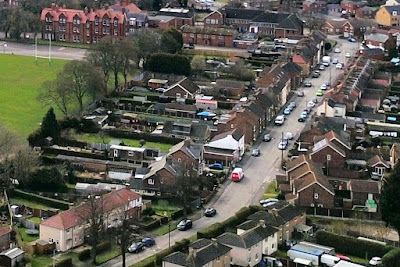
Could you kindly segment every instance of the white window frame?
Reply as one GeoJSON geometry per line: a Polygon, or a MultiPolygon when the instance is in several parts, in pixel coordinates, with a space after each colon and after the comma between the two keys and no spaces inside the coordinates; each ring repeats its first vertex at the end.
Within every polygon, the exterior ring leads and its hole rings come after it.
{"type": "Polygon", "coordinates": [[[318,199],[319,198],[319,194],[318,193],[314,193],[314,199],[318,199]]]}
{"type": "Polygon", "coordinates": [[[150,185],[154,185],[155,181],[152,179],[148,179],[148,184],[150,185]]]}

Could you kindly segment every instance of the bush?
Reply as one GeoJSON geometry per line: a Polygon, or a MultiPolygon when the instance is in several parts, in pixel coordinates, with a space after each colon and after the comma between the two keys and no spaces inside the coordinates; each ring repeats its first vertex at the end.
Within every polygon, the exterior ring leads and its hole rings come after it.
{"type": "Polygon", "coordinates": [[[91,250],[89,249],[86,249],[82,250],[82,251],[78,253],[78,258],[80,261],[84,261],[90,259],[91,254],[91,250]]]}
{"type": "Polygon", "coordinates": [[[107,241],[106,241],[104,242],[103,242],[97,245],[97,253],[101,253],[107,251],[111,249],[111,242],[107,241]]]}
{"type": "Polygon", "coordinates": [[[239,223],[240,223],[244,222],[247,218],[247,217],[251,215],[252,213],[249,207],[244,207],[242,208],[238,211],[235,213],[236,218],[237,216],[238,222],[239,223]]]}
{"type": "Polygon", "coordinates": [[[357,257],[364,258],[369,258],[375,256],[381,257],[393,249],[393,247],[372,242],[361,240],[351,237],[339,235],[324,231],[318,231],[316,234],[316,240],[318,244],[320,244],[333,247],[342,253],[346,253],[357,257]]]}
{"type": "Polygon", "coordinates": [[[63,259],[59,261],[54,265],[57,267],[68,267],[72,266],[72,258],[70,257],[63,259]]]}
{"type": "Polygon", "coordinates": [[[154,210],[150,207],[146,208],[142,213],[142,215],[147,215],[149,216],[154,215],[156,214],[154,210]]]}
{"type": "Polygon", "coordinates": [[[146,231],[150,231],[154,229],[155,229],[161,225],[161,219],[157,219],[147,224],[141,224],[142,228],[146,231]]]}
{"type": "Polygon", "coordinates": [[[170,144],[174,145],[182,141],[183,140],[171,137],[153,135],[149,133],[143,132],[137,133],[139,132],[133,132],[128,130],[114,129],[110,129],[106,130],[106,132],[110,137],[119,138],[133,139],[140,140],[138,139],[143,139],[148,142],[154,142],[170,144]]]}
{"type": "Polygon", "coordinates": [[[395,267],[400,266],[400,249],[398,248],[394,248],[396,249],[393,249],[387,253],[382,257],[383,266],[388,267],[395,267]]]}
{"type": "Polygon", "coordinates": [[[163,73],[171,73],[179,75],[189,75],[191,71],[190,60],[185,56],[176,54],[160,53],[152,53],[148,58],[145,64],[144,69],[149,71],[163,73]]]}
{"type": "Polygon", "coordinates": [[[178,219],[184,215],[184,213],[183,209],[179,209],[181,210],[178,210],[174,212],[171,213],[171,219],[174,220],[178,219]]]}
{"type": "Polygon", "coordinates": [[[22,187],[43,192],[67,192],[67,187],[64,178],[56,167],[42,167],[33,171],[30,175],[29,180],[21,184],[22,187]]]}
{"type": "Polygon", "coordinates": [[[206,238],[209,239],[214,238],[224,233],[225,229],[224,230],[224,225],[220,223],[215,223],[205,228],[198,231],[197,233],[197,237],[198,239],[202,238],[206,238]]]}
{"type": "Polygon", "coordinates": [[[227,219],[221,223],[225,228],[225,229],[227,228],[231,228],[237,226],[239,223],[238,219],[235,215],[227,219]]]}

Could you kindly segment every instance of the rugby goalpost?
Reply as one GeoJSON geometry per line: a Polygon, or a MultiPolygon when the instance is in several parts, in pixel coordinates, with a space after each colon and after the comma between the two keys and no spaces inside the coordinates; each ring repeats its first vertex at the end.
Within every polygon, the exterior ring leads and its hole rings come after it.
{"type": "Polygon", "coordinates": [[[51,47],[52,49],[51,42],[51,36],[50,34],[49,43],[48,56],[38,56],[37,45],[38,45],[37,42],[37,36],[35,36],[35,64],[38,65],[38,58],[44,58],[46,59],[47,57],[49,64],[50,67],[51,65],[51,47]]]}

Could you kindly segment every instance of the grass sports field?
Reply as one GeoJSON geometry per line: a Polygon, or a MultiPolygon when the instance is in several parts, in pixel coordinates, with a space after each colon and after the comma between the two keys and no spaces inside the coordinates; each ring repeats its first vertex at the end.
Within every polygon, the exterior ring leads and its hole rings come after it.
{"type": "MultiPolygon", "coordinates": [[[[39,124],[49,107],[43,107],[41,103],[36,100],[41,84],[47,80],[54,79],[56,74],[63,66],[68,61],[56,59],[52,59],[51,68],[48,63],[48,59],[39,59],[36,66],[34,57],[21,56],[5,54],[0,54],[0,124],[4,124],[7,128],[15,132],[21,137],[25,139],[30,133],[39,127],[39,124]]],[[[54,107],[58,115],[60,115],[56,107],[54,107]]]]}

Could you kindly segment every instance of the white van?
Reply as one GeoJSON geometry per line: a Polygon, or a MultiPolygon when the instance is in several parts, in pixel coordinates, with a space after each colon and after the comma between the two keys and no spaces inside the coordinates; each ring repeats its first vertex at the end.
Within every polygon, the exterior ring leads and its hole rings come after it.
{"type": "Polygon", "coordinates": [[[244,172],[242,168],[235,168],[232,172],[231,179],[232,177],[232,181],[238,182],[241,181],[241,180],[244,176],[244,172]]]}
{"type": "Polygon", "coordinates": [[[285,120],[285,116],[284,115],[280,115],[276,117],[275,121],[275,125],[279,125],[277,126],[283,125],[283,124],[285,120]]]}
{"type": "Polygon", "coordinates": [[[320,264],[324,266],[327,266],[332,267],[336,265],[341,259],[338,257],[331,255],[327,254],[323,254],[321,257],[320,264]]]}

